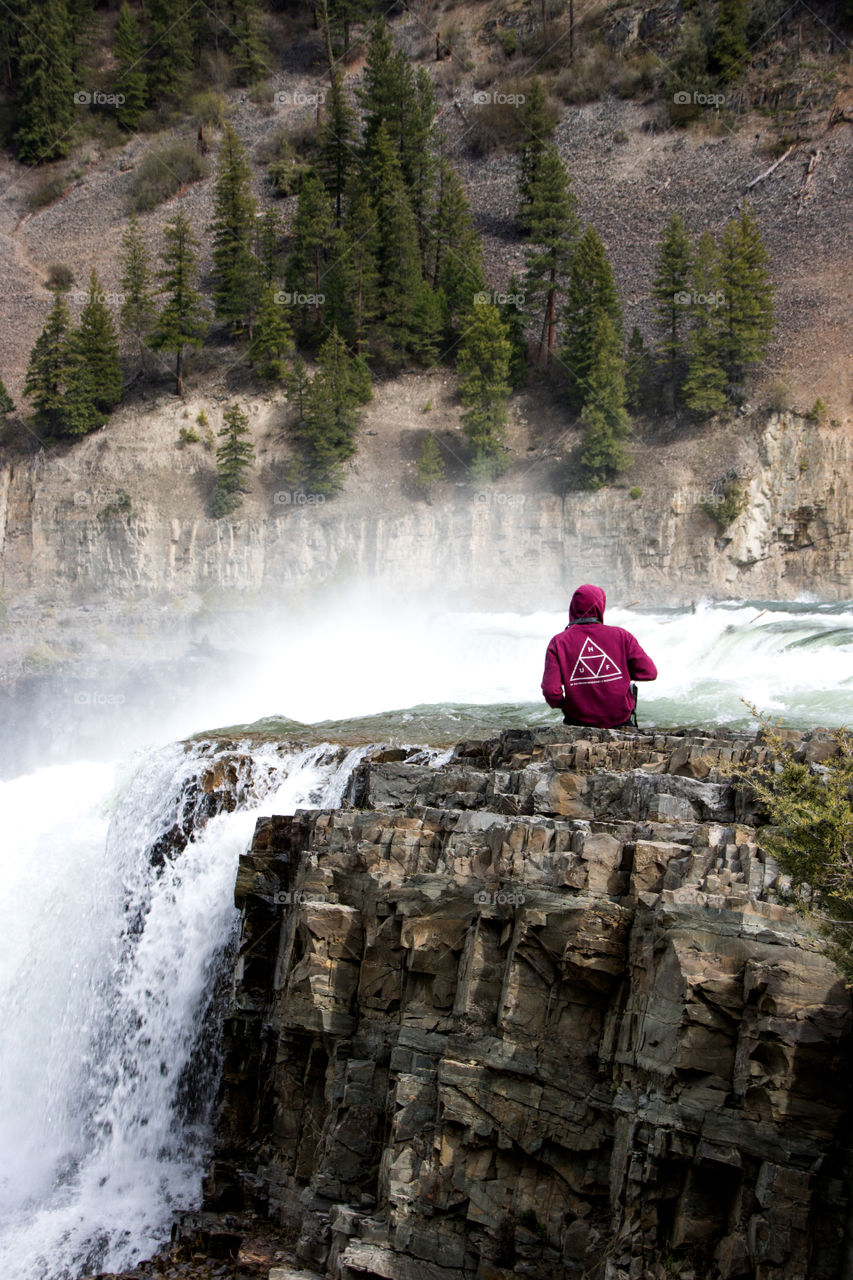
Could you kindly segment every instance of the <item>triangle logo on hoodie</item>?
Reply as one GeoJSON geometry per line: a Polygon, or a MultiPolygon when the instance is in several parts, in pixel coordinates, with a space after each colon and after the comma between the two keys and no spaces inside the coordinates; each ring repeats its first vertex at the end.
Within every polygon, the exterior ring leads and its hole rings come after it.
{"type": "Polygon", "coordinates": [[[598,682],[618,679],[622,676],[622,672],[610,656],[587,636],[579,655],[570,679],[570,684],[585,682],[598,682]]]}

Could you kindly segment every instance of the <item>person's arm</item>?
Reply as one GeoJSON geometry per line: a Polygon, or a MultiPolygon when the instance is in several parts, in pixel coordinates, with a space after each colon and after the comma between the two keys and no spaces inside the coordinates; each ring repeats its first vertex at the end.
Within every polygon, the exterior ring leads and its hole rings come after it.
{"type": "Polygon", "coordinates": [[[647,655],[633,635],[626,633],[628,637],[627,654],[628,672],[631,679],[642,681],[652,681],[656,679],[658,673],[656,665],[651,658],[647,655]]]}
{"type": "Polygon", "coordinates": [[[553,708],[561,708],[563,699],[563,692],[562,675],[553,642],[547,648],[545,666],[541,688],[546,702],[553,708]]]}

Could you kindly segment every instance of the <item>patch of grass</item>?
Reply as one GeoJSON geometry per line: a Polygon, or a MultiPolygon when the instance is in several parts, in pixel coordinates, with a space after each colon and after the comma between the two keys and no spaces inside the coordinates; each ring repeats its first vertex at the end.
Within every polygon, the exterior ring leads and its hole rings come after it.
{"type": "Polygon", "coordinates": [[[182,188],[207,176],[208,165],[195,146],[183,140],[175,139],[163,143],[144,157],[134,175],[131,190],[131,209],[137,212],[150,210],[176,194],[182,188]]]}

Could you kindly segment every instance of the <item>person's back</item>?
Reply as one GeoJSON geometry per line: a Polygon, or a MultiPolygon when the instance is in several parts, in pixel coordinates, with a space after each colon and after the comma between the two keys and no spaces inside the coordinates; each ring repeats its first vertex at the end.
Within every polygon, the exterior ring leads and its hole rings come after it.
{"type": "Polygon", "coordinates": [[[628,722],[636,704],[630,682],[655,680],[658,669],[631,633],[620,627],[606,625],[603,621],[606,599],[603,588],[587,584],[576,589],[571,601],[568,626],[551,640],[547,650],[542,689],[546,701],[551,707],[563,709],[565,723],[602,727],[617,727],[628,722]]]}

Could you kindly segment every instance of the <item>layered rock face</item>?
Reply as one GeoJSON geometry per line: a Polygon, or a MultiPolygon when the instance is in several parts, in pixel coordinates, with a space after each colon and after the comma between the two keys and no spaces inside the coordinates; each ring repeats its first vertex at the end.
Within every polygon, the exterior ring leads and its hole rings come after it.
{"type": "MultiPolygon", "coordinates": [[[[505,732],[497,741],[464,743],[437,769],[379,755],[360,766],[342,810],[261,819],[235,886],[242,928],[233,999],[226,1025],[227,1052],[219,1145],[205,1194],[210,1211],[253,1211],[282,1224],[298,1223],[297,1259],[303,1266],[338,1280],[470,1280],[681,1277],[821,1280],[853,1274],[846,1238],[850,1000],[844,982],[802,917],[778,902],[779,872],[759,848],[758,816],[736,800],[725,765],[758,756],[764,748],[749,737],[559,729],[505,732]]],[[[817,760],[829,748],[819,739],[803,742],[804,754],[817,760]]]]}

